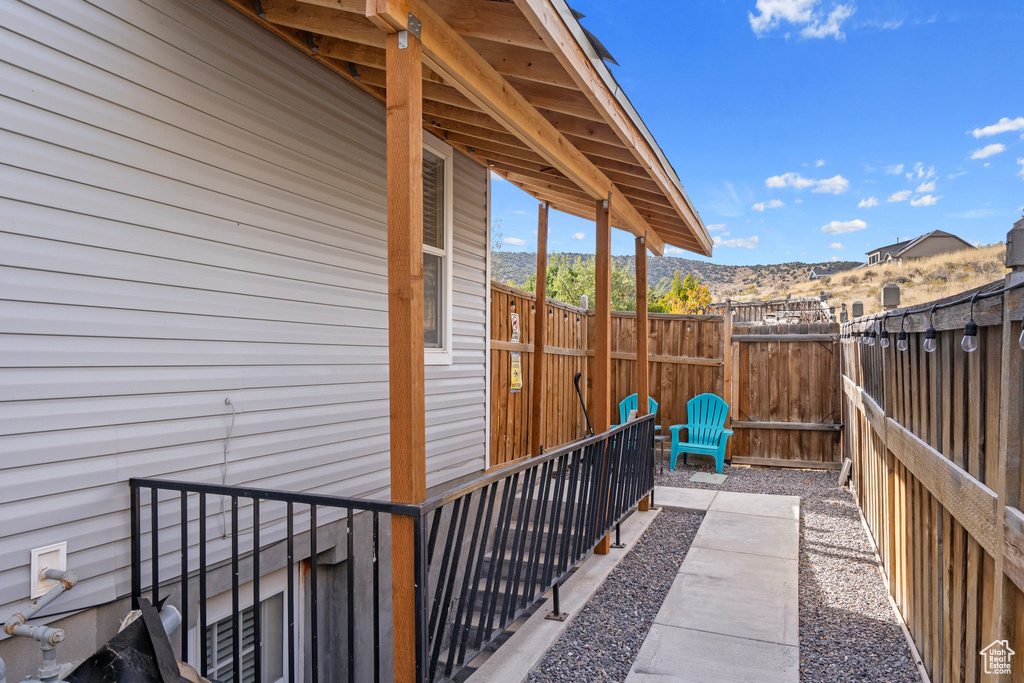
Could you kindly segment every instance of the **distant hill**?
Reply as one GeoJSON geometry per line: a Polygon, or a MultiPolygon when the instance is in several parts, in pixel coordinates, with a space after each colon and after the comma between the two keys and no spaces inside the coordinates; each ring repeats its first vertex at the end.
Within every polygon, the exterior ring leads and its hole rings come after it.
{"type": "MultiPolygon", "coordinates": [[[[779,289],[797,283],[805,282],[811,268],[824,267],[840,271],[856,267],[860,262],[803,263],[793,262],[779,264],[744,266],[730,266],[677,257],[665,256],[648,258],[648,282],[658,289],[666,289],[676,270],[683,275],[693,273],[710,287],[713,299],[717,300],[779,289]]],[[[496,251],[492,253],[492,279],[521,287],[536,271],[536,253],[496,251]]],[[[615,262],[634,270],[634,256],[614,256],[615,262]]],[[[592,257],[592,255],[566,253],[561,255],[573,258],[577,256],[592,257]]]]}

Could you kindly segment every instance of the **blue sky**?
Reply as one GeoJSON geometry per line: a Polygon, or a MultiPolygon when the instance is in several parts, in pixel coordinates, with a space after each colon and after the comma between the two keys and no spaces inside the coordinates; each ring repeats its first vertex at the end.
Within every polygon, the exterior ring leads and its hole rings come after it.
{"type": "MultiPolygon", "coordinates": [[[[712,262],[738,264],[863,259],[866,250],[936,229],[948,230],[972,242],[999,242],[1024,210],[1024,4],[1018,0],[986,2],[904,0],[661,0],[642,3],[643,11],[630,11],[630,3],[607,0],[574,0],[572,6],[587,15],[581,22],[601,39],[622,66],[610,67],[669,158],[716,242],[712,262]]],[[[494,181],[492,220],[506,237],[505,251],[535,251],[536,201],[507,182],[494,181]]],[[[594,224],[553,211],[549,239],[549,251],[594,251],[594,224]]],[[[633,253],[632,237],[613,230],[613,252],[633,253]]],[[[671,248],[667,254],[695,257],[671,248]]]]}

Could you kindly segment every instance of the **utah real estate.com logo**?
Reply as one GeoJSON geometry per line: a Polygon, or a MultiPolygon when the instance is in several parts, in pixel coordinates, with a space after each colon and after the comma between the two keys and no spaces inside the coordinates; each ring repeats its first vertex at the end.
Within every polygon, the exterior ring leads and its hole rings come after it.
{"type": "Polygon", "coordinates": [[[1009,675],[1011,672],[1011,660],[1015,652],[1010,648],[1007,640],[998,640],[993,642],[985,648],[980,651],[984,664],[984,673],[987,675],[1009,675]]]}

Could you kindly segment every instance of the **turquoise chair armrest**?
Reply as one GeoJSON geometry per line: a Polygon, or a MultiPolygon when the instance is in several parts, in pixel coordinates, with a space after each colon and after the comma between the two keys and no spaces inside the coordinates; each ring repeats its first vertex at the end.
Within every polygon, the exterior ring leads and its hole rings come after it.
{"type": "Polygon", "coordinates": [[[727,429],[723,429],[721,433],[727,436],[731,436],[735,433],[731,430],[727,429]]]}

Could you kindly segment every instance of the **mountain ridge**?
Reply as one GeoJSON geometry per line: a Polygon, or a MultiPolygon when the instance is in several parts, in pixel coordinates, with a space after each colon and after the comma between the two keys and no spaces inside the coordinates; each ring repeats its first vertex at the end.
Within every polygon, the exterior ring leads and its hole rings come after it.
{"type": "MultiPolygon", "coordinates": [[[[648,282],[658,291],[666,290],[675,272],[679,271],[682,276],[692,273],[709,286],[714,299],[752,294],[806,281],[811,268],[826,268],[832,270],[848,270],[859,265],[860,261],[824,262],[805,263],[797,261],[779,264],[743,266],[732,266],[672,256],[650,256],[648,260],[648,282]]],[[[521,287],[536,272],[536,252],[518,252],[492,251],[492,279],[503,283],[521,287]]],[[[612,256],[616,264],[634,270],[634,255],[612,256]]],[[[571,252],[550,253],[549,260],[556,256],[574,258],[593,258],[593,255],[571,252]]]]}

